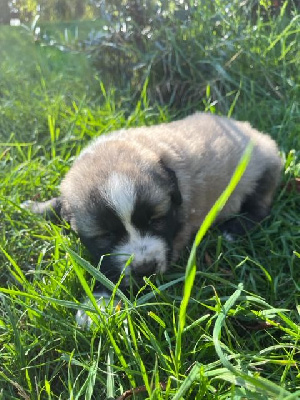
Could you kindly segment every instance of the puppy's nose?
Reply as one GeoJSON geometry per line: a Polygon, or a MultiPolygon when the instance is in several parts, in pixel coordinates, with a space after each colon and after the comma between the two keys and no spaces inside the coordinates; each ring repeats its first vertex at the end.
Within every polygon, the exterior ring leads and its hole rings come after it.
{"type": "Polygon", "coordinates": [[[148,262],[141,264],[143,265],[137,266],[134,270],[135,274],[139,276],[143,276],[146,275],[148,276],[156,272],[157,264],[154,260],[153,262],[148,262]]]}

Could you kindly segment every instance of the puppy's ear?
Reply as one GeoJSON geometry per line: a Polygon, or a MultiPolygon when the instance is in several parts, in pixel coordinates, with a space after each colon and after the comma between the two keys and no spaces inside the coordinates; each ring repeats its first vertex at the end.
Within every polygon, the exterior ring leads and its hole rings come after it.
{"type": "Polygon", "coordinates": [[[31,211],[36,214],[42,215],[46,219],[52,221],[50,222],[59,223],[63,219],[69,222],[69,219],[67,214],[64,210],[62,206],[62,202],[61,197],[58,197],[44,202],[30,201],[31,200],[22,203],[21,207],[31,211]]]}
{"type": "Polygon", "coordinates": [[[178,180],[176,174],[174,170],[170,168],[161,160],[160,163],[162,167],[167,174],[169,182],[171,189],[171,199],[174,204],[178,206],[182,204],[182,198],[178,183],[178,180]]]}

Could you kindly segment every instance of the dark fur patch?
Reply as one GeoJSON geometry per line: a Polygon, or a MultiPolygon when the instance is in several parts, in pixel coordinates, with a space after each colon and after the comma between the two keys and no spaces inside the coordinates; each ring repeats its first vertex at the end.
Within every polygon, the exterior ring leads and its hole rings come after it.
{"type": "Polygon", "coordinates": [[[135,205],[131,218],[132,223],[136,228],[144,233],[148,232],[148,229],[151,224],[151,218],[153,218],[155,210],[154,206],[150,205],[151,204],[146,201],[140,200],[138,200],[135,205]]]}
{"type": "Polygon", "coordinates": [[[90,236],[82,235],[80,231],[78,233],[82,241],[92,254],[97,263],[102,255],[110,253],[115,245],[126,239],[127,233],[124,225],[119,217],[113,209],[102,201],[93,201],[93,210],[90,211],[95,218],[96,226],[99,227],[99,231],[94,236],[92,231],[90,236]]]}
{"type": "Polygon", "coordinates": [[[120,218],[115,211],[109,206],[102,202],[98,204],[98,206],[95,214],[95,219],[97,220],[97,224],[105,234],[110,233],[116,236],[121,237],[125,235],[126,231],[125,227],[120,218]]]}
{"type": "Polygon", "coordinates": [[[170,261],[173,249],[173,241],[181,226],[178,208],[172,201],[169,208],[165,214],[156,216],[155,213],[155,207],[146,201],[138,200],[134,208],[131,221],[134,226],[139,230],[142,235],[148,234],[158,237],[162,238],[166,243],[168,247],[168,260],[170,261]]]}
{"type": "Polygon", "coordinates": [[[165,165],[163,161],[161,159],[160,164],[163,169],[167,174],[171,190],[171,199],[174,204],[178,205],[178,206],[182,204],[182,197],[181,193],[179,189],[178,180],[175,171],[165,165]]]}
{"type": "Polygon", "coordinates": [[[112,235],[108,233],[106,236],[100,237],[94,237],[90,238],[82,236],[79,237],[81,241],[90,253],[96,265],[100,264],[100,269],[102,273],[114,282],[117,282],[120,276],[120,266],[116,262],[112,252],[113,247],[119,243],[123,240],[126,240],[126,236],[117,238],[112,235]]]}
{"type": "Polygon", "coordinates": [[[234,235],[243,235],[247,231],[254,227],[256,223],[260,222],[262,220],[269,214],[270,208],[269,204],[266,203],[266,197],[274,191],[274,179],[271,169],[266,169],[257,182],[254,191],[250,194],[246,196],[241,206],[240,215],[229,219],[218,226],[224,232],[234,235]]]}

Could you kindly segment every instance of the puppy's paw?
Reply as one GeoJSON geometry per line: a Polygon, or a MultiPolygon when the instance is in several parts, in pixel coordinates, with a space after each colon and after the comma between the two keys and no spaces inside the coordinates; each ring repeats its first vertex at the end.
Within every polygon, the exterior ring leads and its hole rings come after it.
{"type": "Polygon", "coordinates": [[[234,242],[235,240],[234,234],[233,236],[230,232],[224,231],[223,232],[223,237],[229,242],[234,242]]]}
{"type": "MultiPolygon", "coordinates": [[[[100,309],[104,317],[108,316],[107,309],[108,305],[110,301],[110,296],[107,292],[103,291],[104,292],[96,292],[93,294],[98,306],[100,309]]],[[[94,318],[87,314],[85,310],[78,310],[76,316],[76,321],[79,326],[84,329],[90,329],[92,324],[94,323],[93,319],[98,318],[96,313],[94,318]]],[[[84,301],[84,305],[93,307],[93,306],[89,298],[88,298],[84,301]]],[[[113,305],[114,303],[114,307],[117,307],[119,303],[117,299],[115,299],[113,305]]]]}
{"type": "Polygon", "coordinates": [[[20,207],[29,211],[35,214],[41,215],[48,220],[52,220],[51,221],[56,223],[60,221],[65,217],[61,215],[62,208],[61,199],[60,197],[56,198],[53,198],[49,200],[42,202],[28,200],[22,203],[21,203],[20,207]]]}
{"type": "Polygon", "coordinates": [[[27,200],[27,201],[22,202],[20,205],[21,208],[34,212],[35,212],[34,210],[36,206],[36,204],[37,202],[31,200],[27,200]]]}

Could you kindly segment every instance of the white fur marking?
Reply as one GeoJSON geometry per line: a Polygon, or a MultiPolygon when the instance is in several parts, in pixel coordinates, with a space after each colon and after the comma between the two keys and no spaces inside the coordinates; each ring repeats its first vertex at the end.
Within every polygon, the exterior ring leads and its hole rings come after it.
{"type": "Polygon", "coordinates": [[[229,232],[225,231],[223,232],[223,236],[227,241],[232,242],[236,241],[235,240],[233,236],[229,232]]]}
{"type": "Polygon", "coordinates": [[[136,198],[135,186],[132,180],[126,175],[117,173],[113,173],[109,178],[104,189],[104,193],[106,200],[115,210],[119,216],[125,224],[125,225],[130,223],[131,217],[133,210],[135,204],[136,198]]]}
{"type": "MultiPolygon", "coordinates": [[[[79,309],[76,314],[76,320],[77,324],[83,328],[87,328],[89,329],[93,321],[92,320],[90,316],[83,310],[79,309]]],[[[107,292],[99,292],[93,294],[96,300],[97,304],[103,313],[105,314],[106,309],[110,299],[110,297],[107,292]]],[[[93,307],[91,302],[88,297],[84,302],[83,304],[88,306],[93,307]]]]}
{"type": "Polygon", "coordinates": [[[108,203],[116,212],[122,221],[129,236],[127,241],[113,249],[113,253],[116,253],[121,272],[129,258],[132,254],[134,256],[133,260],[129,266],[125,271],[125,284],[129,278],[130,270],[135,271],[139,269],[143,270],[143,265],[151,263],[156,266],[155,272],[165,272],[167,268],[167,249],[166,244],[163,239],[152,235],[143,235],[132,225],[131,220],[132,214],[135,206],[136,198],[136,194],[134,182],[130,178],[124,174],[117,173],[113,173],[109,178],[105,186],[101,188],[104,194],[105,199],[108,203]]]}
{"type": "Polygon", "coordinates": [[[118,246],[114,249],[114,253],[120,254],[116,256],[122,271],[131,254],[134,256],[133,260],[126,270],[126,275],[130,273],[130,269],[134,271],[139,269],[143,270],[143,265],[151,263],[156,264],[156,268],[155,272],[165,272],[167,268],[167,248],[164,240],[158,237],[150,235],[146,235],[142,236],[132,225],[126,227],[129,233],[129,238],[127,242],[118,246]]]}
{"type": "MultiPolygon", "coordinates": [[[[97,292],[93,293],[93,295],[97,303],[97,304],[101,311],[104,316],[108,316],[107,311],[107,307],[110,301],[110,297],[111,297],[107,292],[103,291],[99,292],[97,292]]],[[[81,309],[79,309],[76,314],[76,321],[78,325],[82,328],[89,329],[93,323],[93,321],[91,317],[86,313],[87,312],[81,309]]],[[[88,297],[84,302],[83,304],[92,308],[94,307],[88,297]]],[[[119,302],[119,300],[115,298],[113,304],[115,309],[119,302]]]]}

